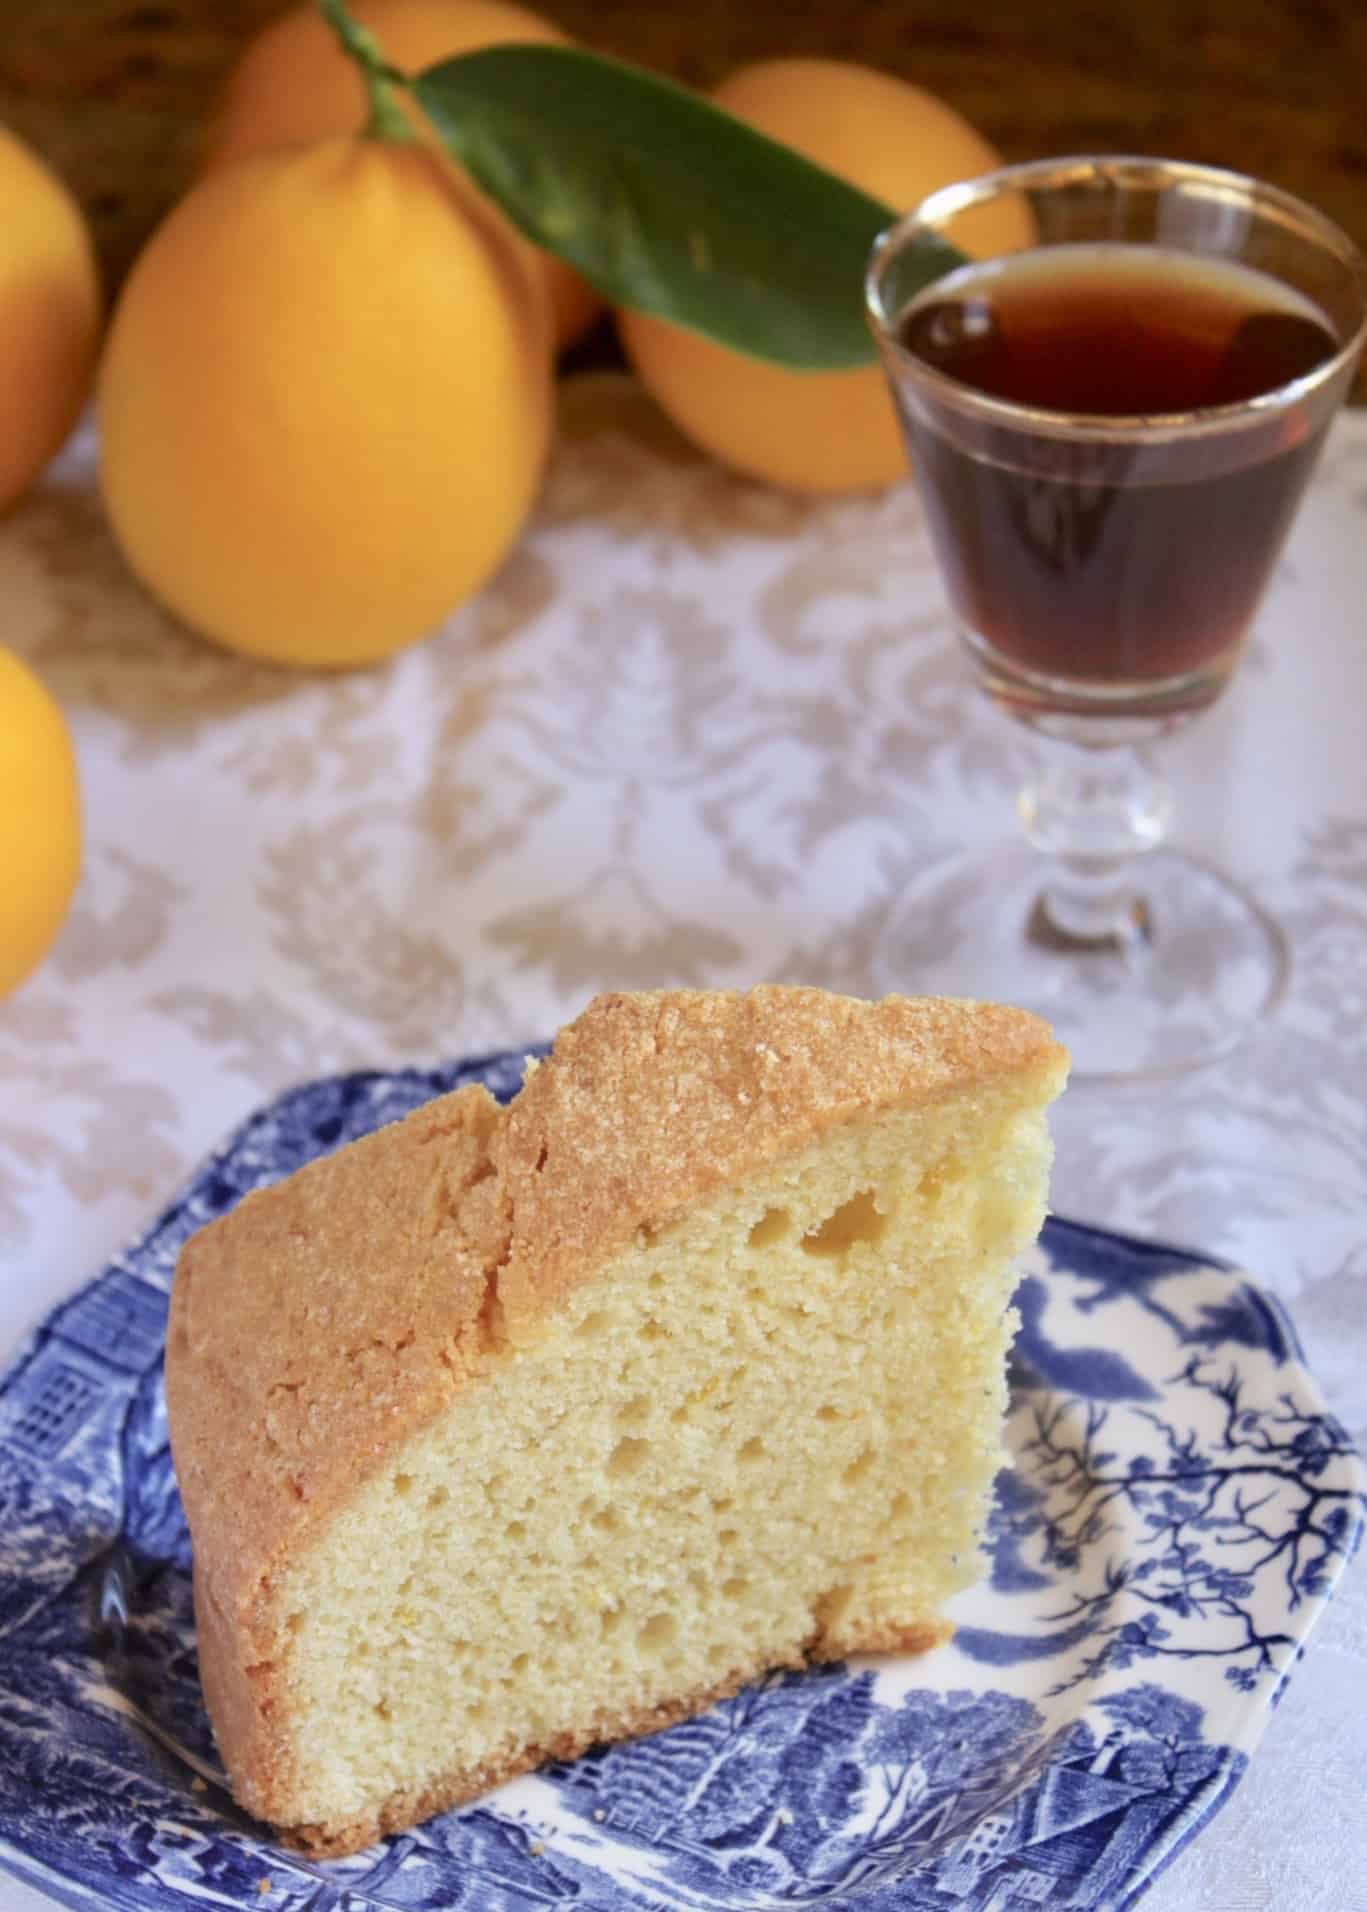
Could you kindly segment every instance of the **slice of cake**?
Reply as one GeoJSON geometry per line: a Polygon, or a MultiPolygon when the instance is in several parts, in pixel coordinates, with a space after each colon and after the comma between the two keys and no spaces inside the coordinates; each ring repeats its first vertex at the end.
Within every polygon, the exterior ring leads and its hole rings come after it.
{"type": "Polygon", "coordinates": [[[865,1651],[917,1651],[948,1637],[944,1600],[977,1575],[976,1535],[999,1459],[1013,1259],[1040,1227],[1050,1153],[1044,1109],[1063,1083],[1067,1060],[1042,1023],[1015,1009],[931,999],[863,1003],[807,989],[764,987],[745,995],[680,992],[596,999],[504,1110],[476,1087],[447,1096],[245,1201],[185,1246],[173,1293],[166,1370],[174,1459],[193,1538],[200,1662],[208,1707],[237,1798],[295,1845],[346,1853],[552,1757],[688,1716],[766,1669],[865,1651]]]}

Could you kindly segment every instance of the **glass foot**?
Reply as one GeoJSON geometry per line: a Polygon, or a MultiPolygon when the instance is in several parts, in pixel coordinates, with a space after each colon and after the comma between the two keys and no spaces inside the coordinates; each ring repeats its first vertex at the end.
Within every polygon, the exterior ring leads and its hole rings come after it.
{"type": "Polygon", "coordinates": [[[875,957],[875,981],[881,991],[966,997],[1016,1004],[1043,1015],[1072,1054],[1075,1078],[1096,1080],[1159,1077],[1196,1068],[1231,1052],[1272,1008],[1285,986],[1289,955],[1280,929],[1248,892],[1198,860],[1163,848],[1136,860],[1135,895],[1124,932],[1093,940],[1061,931],[1040,901],[1051,870],[1050,859],[1021,844],[937,864],[912,880],[894,909],[875,957]]]}

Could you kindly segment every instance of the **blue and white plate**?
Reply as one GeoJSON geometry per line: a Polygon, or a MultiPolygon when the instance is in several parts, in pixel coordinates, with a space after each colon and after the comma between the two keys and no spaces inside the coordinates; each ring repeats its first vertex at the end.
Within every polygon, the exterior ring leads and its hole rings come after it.
{"type": "Polygon", "coordinates": [[[541,1772],[346,1861],[314,1862],[280,1849],[235,1807],[223,1785],[197,1686],[187,1537],[169,1460],[160,1370],[166,1299],[180,1243],[246,1191],[460,1083],[478,1079],[507,1096],[521,1077],[520,1052],[429,1072],[348,1075],[299,1089],[249,1121],[140,1242],[48,1320],[0,1385],[0,1864],[72,1907],[340,1912],[436,1906],[495,1912],[566,1906],[578,1912],[744,1912],[803,1906],[903,1912],[996,1907],[1126,1908],[1205,1823],[1236,1784],[1297,1653],[1362,1532],[1362,1476],[1343,1429],[1326,1413],[1282,1310],[1243,1275],[1180,1252],[1051,1219],[1023,1274],[1008,1437],[1014,1464],[998,1481],[988,1580],[956,1603],[956,1638],[927,1657],[856,1663],[767,1679],[693,1722],[541,1772]]]}

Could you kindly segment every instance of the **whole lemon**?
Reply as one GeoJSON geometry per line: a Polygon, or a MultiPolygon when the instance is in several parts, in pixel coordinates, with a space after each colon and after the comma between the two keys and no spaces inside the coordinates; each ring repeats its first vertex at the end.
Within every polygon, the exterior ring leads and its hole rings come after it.
{"type": "Polygon", "coordinates": [[[88,231],[78,206],[57,177],[13,134],[0,129],[0,512],[14,503],[65,440],[86,398],[94,368],[100,319],[100,299],[97,272],[88,231]]]}
{"type": "MultiPolygon", "coordinates": [[[[311,0],[270,23],[247,47],[229,77],[207,134],[203,164],[210,168],[274,146],[308,142],[361,129],[368,115],[364,86],[354,62],[343,51],[311,0]]],[[[349,9],[356,21],[374,33],[386,59],[402,70],[415,73],[444,59],[490,45],[527,42],[568,44],[568,37],[547,20],[510,0],[355,0],[349,9]]],[[[487,199],[485,205],[513,245],[524,248],[545,278],[554,314],[557,344],[562,347],[579,337],[601,309],[595,293],[570,266],[531,244],[487,199]]],[[[418,125],[426,124],[417,106],[402,92],[399,97],[418,125]]]]}
{"type": "Polygon", "coordinates": [[[14,653],[0,648],[0,882],[0,997],[7,995],[32,972],[55,939],[69,907],[79,874],[81,855],[81,820],[77,766],[69,733],[57,703],[29,668],[14,653]]]}
{"type": "Polygon", "coordinates": [[[360,137],[272,151],[205,176],[175,208],[136,261],[113,315],[98,387],[102,489],[111,524],[130,566],[156,596],[198,630],[232,649],[288,664],[344,667],[377,660],[425,634],[490,575],[516,538],[537,493],[551,428],[549,312],[521,263],[423,144],[360,137]]]}
{"type": "MultiPolygon", "coordinates": [[[[624,347],[642,383],[679,428],[703,448],[743,473],[806,492],[842,493],[885,486],[906,473],[905,451],[883,373],[877,365],[835,372],[797,372],[751,359],[656,318],[623,309],[616,317],[624,347]]],[[[940,186],[990,170],[1000,162],[995,152],[956,112],[908,82],[856,64],[793,57],[763,62],[737,70],[713,94],[716,104],[902,212],[940,186]]],[[[1010,208],[991,225],[980,220],[973,237],[984,254],[1022,242],[1018,213],[1010,208]]]]}

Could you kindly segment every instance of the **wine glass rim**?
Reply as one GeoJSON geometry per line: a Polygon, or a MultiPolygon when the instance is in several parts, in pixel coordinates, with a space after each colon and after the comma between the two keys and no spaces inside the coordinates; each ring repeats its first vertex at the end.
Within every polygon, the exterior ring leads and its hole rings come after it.
{"type": "MultiPolygon", "coordinates": [[[[885,352],[923,384],[983,420],[1054,435],[1111,440],[1192,437],[1254,425],[1312,395],[1352,364],[1367,343],[1367,259],[1342,227],[1305,200],[1252,175],[1199,163],[1137,155],[1071,155],[1007,165],[939,188],[883,230],[873,242],[865,274],[865,311],[885,352]],[[1237,191],[1243,198],[1295,218],[1333,255],[1356,283],[1360,309],[1357,323],[1333,354],[1307,372],[1243,401],[1177,411],[1139,414],[1076,412],[1025,404],[979,391],[906,349],[895,331],[906,306],[890,314],[881,294],[885,264],[918,232],[934,232],[937,224],[1011,188],[1090,181],[1105,182],[1169,181],[1237,191]]],[[[1193,257],[1219,257],[1192,248],[1193,257]]],[[[989,265],[992,259],[965,263],[989,265]]]]}

